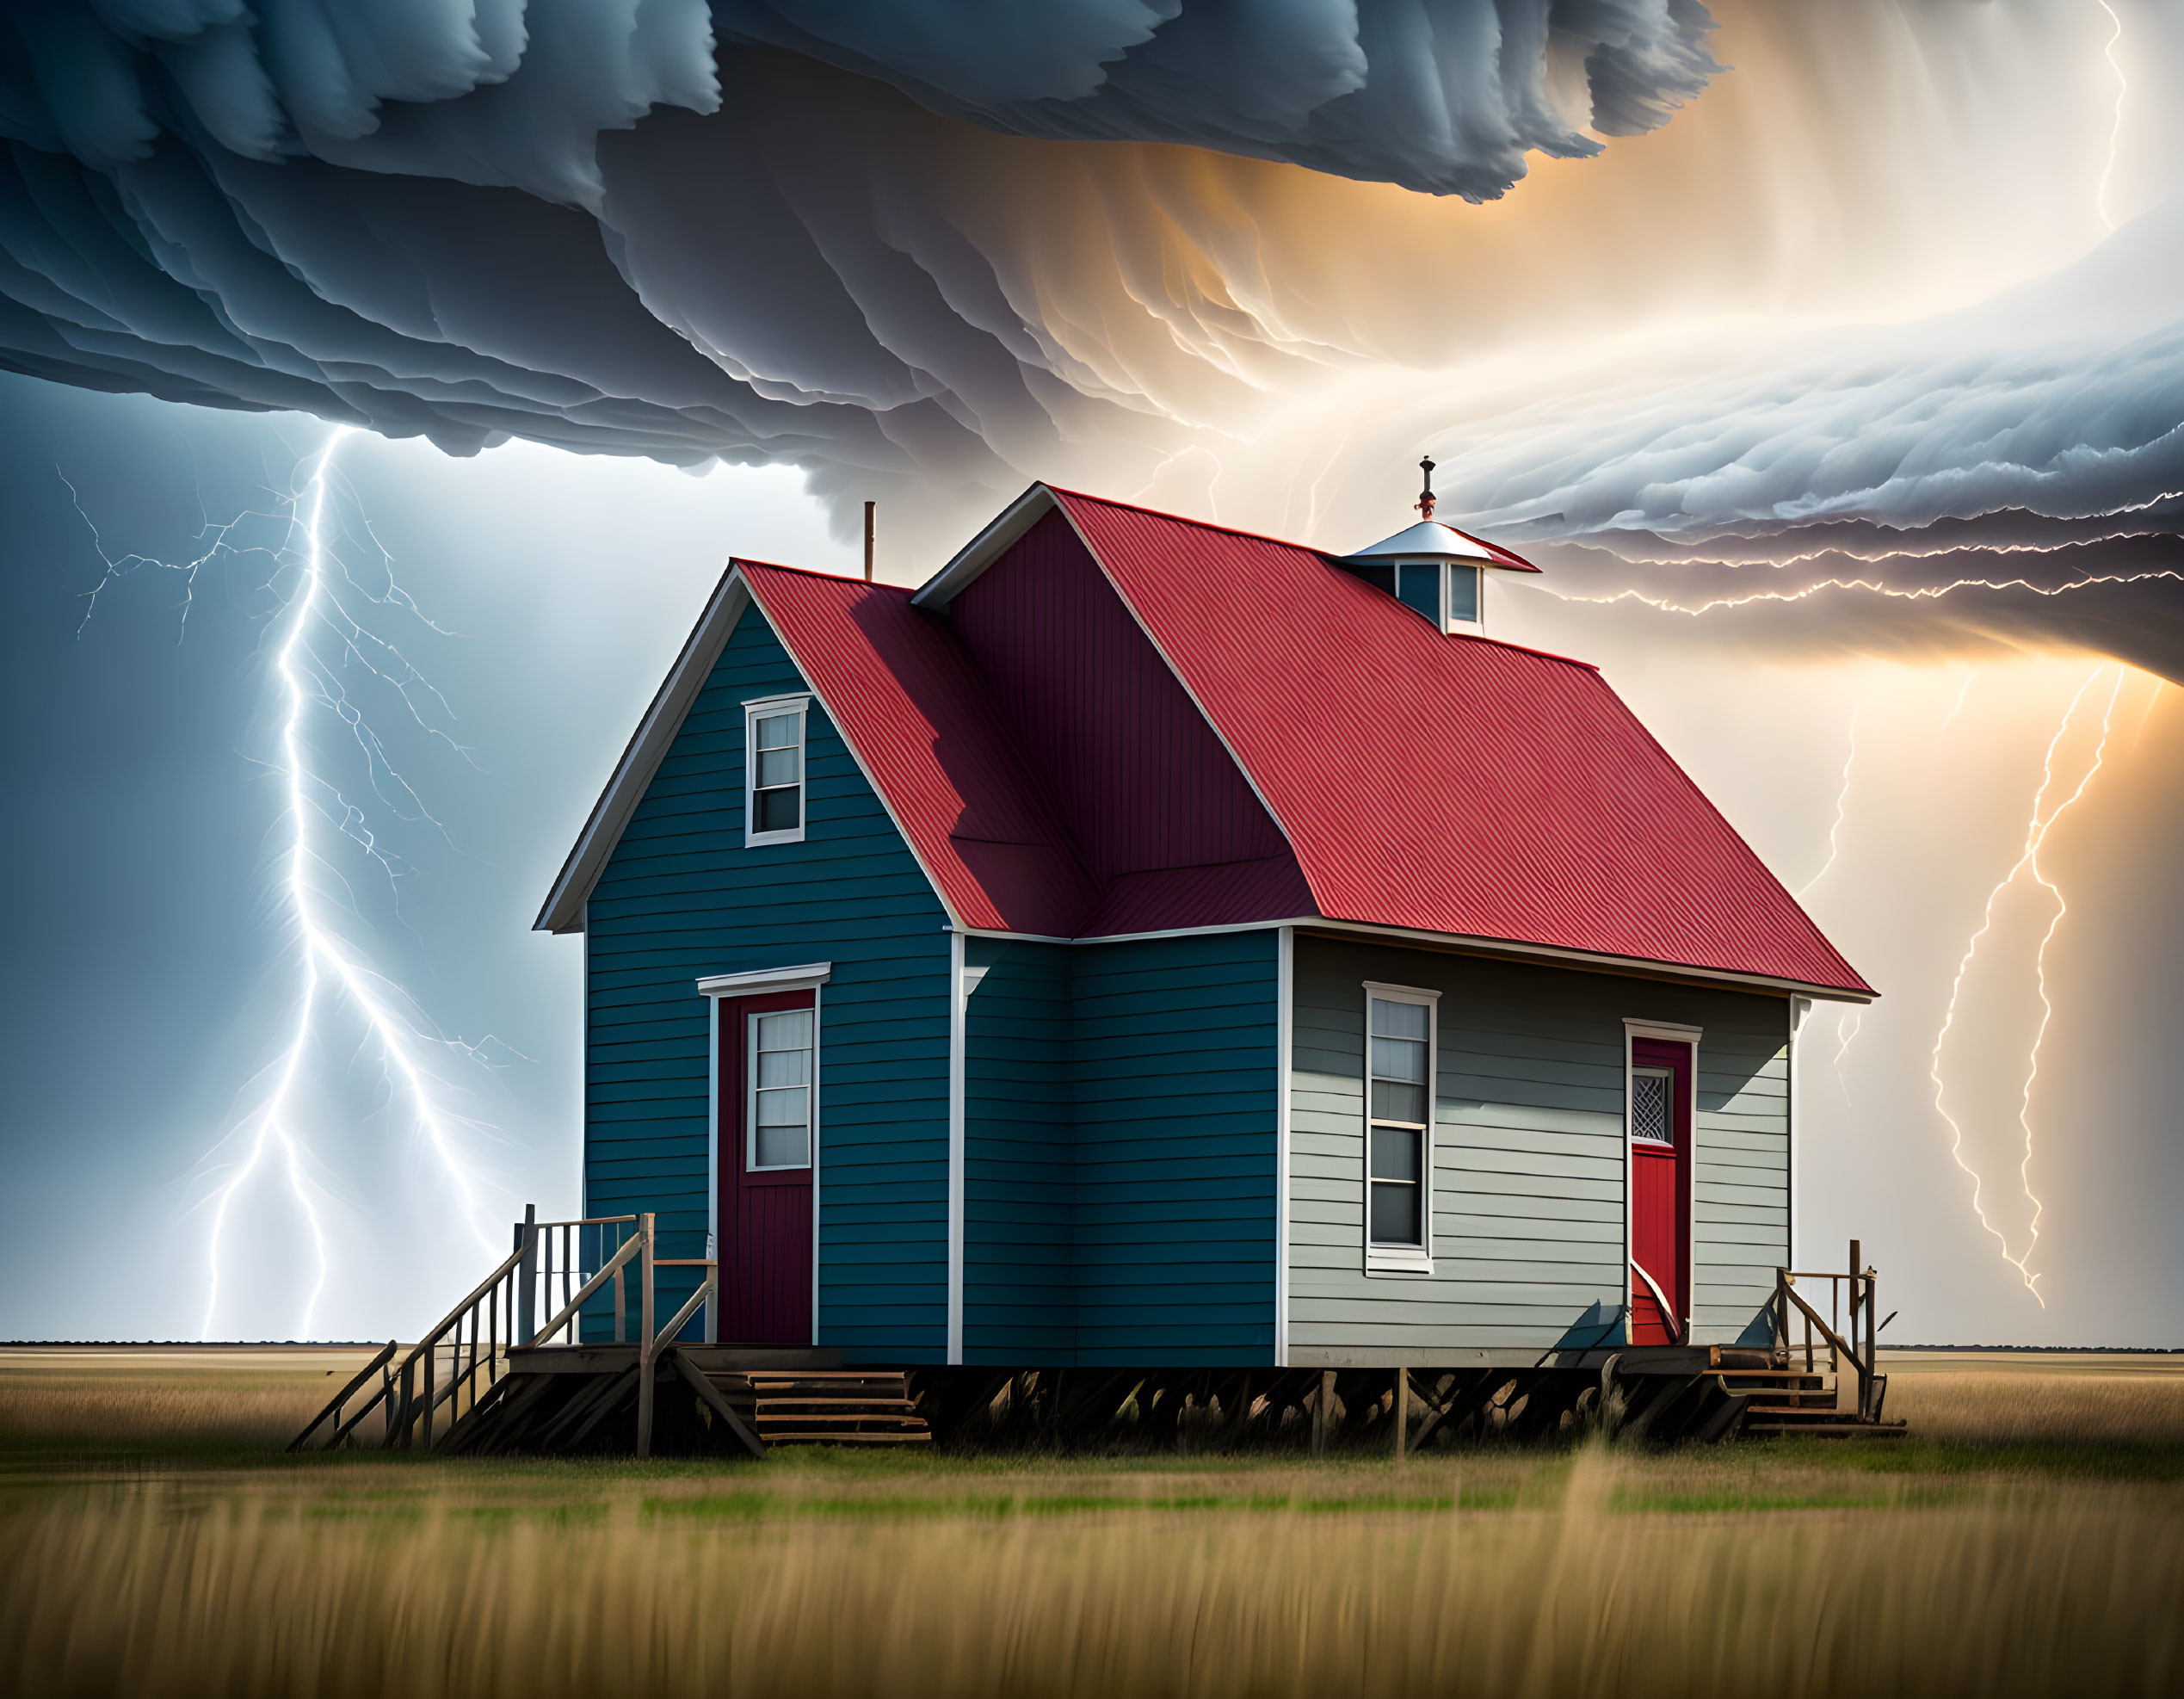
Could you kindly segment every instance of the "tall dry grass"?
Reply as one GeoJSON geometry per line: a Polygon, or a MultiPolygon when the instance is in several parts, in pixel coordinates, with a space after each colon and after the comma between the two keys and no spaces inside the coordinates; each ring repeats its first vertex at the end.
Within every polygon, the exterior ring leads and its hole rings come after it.
{"type": "Polygon", "coordinates": [[[281,1448],[369,1357],[369,1353],[326,1351],[305,1353],[114,1351],[40,1349],[0,1351],[0,1449],[87,1447],[144,1451],[281,1448]]]}
{"type": "MultiPolygon", "coordinates": [[[[12,1664],[12,1690],[59,1695],[708,1695],[1253,1696],[1385,1694],[1688,1696],[2171,1694],[2184,1679],[2184,1517],[2170,1489],[1981,1487],[1940,1506],[1749,1514],[1626,1513],[1627,1465],[1595,1449],[1580,1455],[1553,1509],[1386,1513],[1121,1509],[1058,1515],[769,1516],[743,1495],[628,1495],[582,1516],[368,1492],[306,1503],[274,1492],[100,1489],[7,1515],[0,1546],[0,1657],[12,1664]]],[[[1419,1462],[1408,1486],[1447,1491],[1456,1477],[1419,1462]]]]}
{"type": "Polygon", "coordinates": [[[1891,1374],[1885,1413],[1907,1418],[1920,1438],[1988,1446],[2097,1445],[2184,1448],[2184,1373],[2010,1373],[2003,1369],[1891,1374]]]}

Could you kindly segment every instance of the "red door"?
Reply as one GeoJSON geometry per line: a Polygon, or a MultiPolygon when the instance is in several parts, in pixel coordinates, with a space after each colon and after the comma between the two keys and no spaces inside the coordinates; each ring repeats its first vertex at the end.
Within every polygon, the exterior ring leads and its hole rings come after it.
{"type": "Polygon", "coordinates": [[[813,1344],[813,1264],[817,1017],[814,992],[805,991],[720,1002],[719,1011],[718,1243],[721,1302],[717,1337],[722,1343],[813,1344]]]}
{"type": "Polygon", "coordinates": [[[1632,1344],[1681,1344],[1690,1309],[1689,1248],[1692,1052],[1690,1045],[1634,1038],[1632,1041],[1630,1115],[1632,1208],[1631,1241],[1632,1344]]]}

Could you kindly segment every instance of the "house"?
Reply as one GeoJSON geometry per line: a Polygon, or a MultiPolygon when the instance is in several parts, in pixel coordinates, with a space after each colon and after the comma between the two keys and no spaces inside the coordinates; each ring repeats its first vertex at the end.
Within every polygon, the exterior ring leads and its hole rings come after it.
{"type": "Polygon", "coordinates": [[[1792,1070],[1802,1007],[1875,995],[1591,666],[1487,635],[1492,581],[1528,563],[1428,517],[1348,558],[1035,484],[917,591],[748,561],[731,562],[604,791],[536,924],[584,940],[586,1214],[654,1212],[672,1255],[718,1253],[721,1287],[708,1338],[834,1348],[848,1364],[1361,1366],[1533,1363],[1557,1347],[1763,1343],[1796,1204],[1792,1070]]]}

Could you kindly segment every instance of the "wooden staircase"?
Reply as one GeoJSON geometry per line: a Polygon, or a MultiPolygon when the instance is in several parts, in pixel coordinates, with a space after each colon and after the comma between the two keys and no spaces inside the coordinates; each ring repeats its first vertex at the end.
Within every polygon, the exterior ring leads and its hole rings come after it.
{"type": "Polygon", "coordinates": [[[756,1369],[708,1372],[706,1379],[768,1449],[788,1444],[884,1445],[930,1443],[931,1432],[900,1370],[756,1369]]]}
{"type": "Polygon", "coordinates": [[[759,1455],[775,1445],[929,1443],[932,1434],[902,1371],[842,1369],[838,1352],[817,1348],[687,1343],[682,1338],[713,1295],[719,1270],[713,1257],[662,1257],[652,1214],[540,1223],[527,1210],[508,1258],[406,1354],[391,1342],[320,1411],[288,1448],[298,1451],[364,1443],[475,1455],[633,1451],[649,1456],[657,1433],[671,1449],[759,1455]],[[660,1319],[656,1272],[687,1269],[696,1286],[672,1316],[660,1319]],[[610,1307],[613,1342],[583,1339],[585,1307],[610,1307]]]}
{"type": "MultiPolygon", "coordinates": [[[[1877,1316],[1877,1271],[1861,1265],[1860,1242],[1852,1240],[1847,1273],[1778,1270],[1774,1304],[1774,1359],[1782,1368],[1770,1381],[1754,1380],[1737,1429],[1750,1436],[1804,1436],[1837,1439],[1887,1439],[1903,1437],[1908,1424],[1883,1417],[1888,1377],[1877,1370],[1877,1335],[1885,1321],[1877,1316]],[[1823,1318],[1815,1304],[1797,1288],[1801,1282],[1816,1288],[1828,1282],[1829,1317],[1823,1318]],[[1792,1333],[1801,1319],[1803,1370],[1796,1367],[1799,1343],[1792,1333]],[[1855,1397],[1847,1408],[1842,1393],[1847,1386],[1855,1397]],[[1823,1356],[1832,1374],[1819,1372],[1823,1356]]],[[[1724,1375],[1724,1392],[1743,1392],[1729,1386],[1724,1375]]]]}

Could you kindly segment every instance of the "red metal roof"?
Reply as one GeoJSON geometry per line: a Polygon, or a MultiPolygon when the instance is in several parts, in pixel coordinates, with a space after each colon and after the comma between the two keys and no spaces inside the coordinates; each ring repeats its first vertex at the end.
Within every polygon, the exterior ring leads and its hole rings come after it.
{"type": "Polygon", "coordinates": [[[1046,800],[1046,791],[1006,728],[984,682],[944,620],[911,607],[908,592],[891,586],[739,560],[751,593],[878,789],[946,904],[963,925],[1046,936],[1070,936],[1097,898],[1046,800]]]}
{"type": "Polygon", "coordinates": [[[1022,711],[1000,701],[945,616],[914,609],[905,590],[749,561],[737,562],[754,597],[863,766],[953,916],[966,926],[1055,937],[1101,936],[1296,917],[1311,913],[1311,893],[1280,835],[1270,827],[1251,856],[1207,865],[1116,868],[1095,880],[1059,819],[1048,775],[1036,768],[1017,732],[1022,711]]]}
{"type": "Polygon", "coordinates": [[[1483,638],[1445,635],[1311,549],[1056,489],[1052,493],[1237,758],[1290,840],[1321,913],[1330,918],[1683,966],[1871,995],[1871,989],[1591,666],[1483,638]]]}

